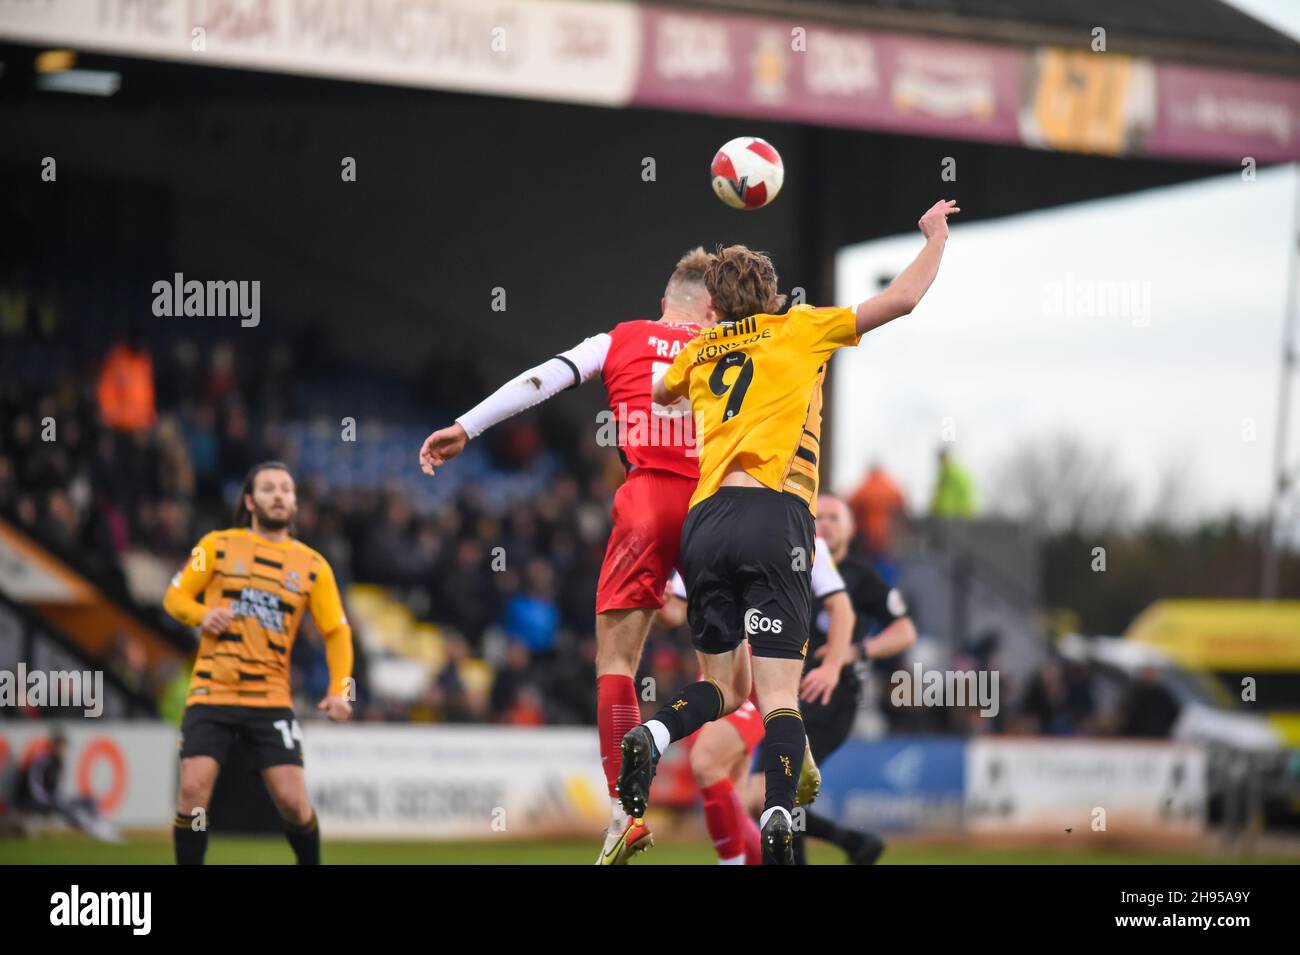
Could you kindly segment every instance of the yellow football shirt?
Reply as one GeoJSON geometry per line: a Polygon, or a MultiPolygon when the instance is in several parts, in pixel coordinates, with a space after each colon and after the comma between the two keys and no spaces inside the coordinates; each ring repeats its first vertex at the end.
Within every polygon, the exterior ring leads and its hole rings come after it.
{"type": "Polygon", "coordinates": [[[691,508],[715,493],[729,470],[742,470],[773,490],[792,493],[804,500],[815,516],[820,446],[822,390],[826,362],[836,349],[857,344],[856,314],[852,309],[798,305],[781,315],[760,314],[703,331],[679,353],[662,380],[671,395],[688,398],[694,414],[700,477],[691,508]]]}
{"type": "Polygon", "coordinates": [[[273,707],[291,707],[290,664],[292,648],[304,614],[310,612],[325,641],[332,693],[344,696],[353,665],[351,635],[332,568],[322,555],[293,538],[271,542],[244,527],[211,532],[200,540],[186,566],[174,577],[163,602],[167,612],[186,625],[198,627],[207,609],[225,606],[235,616],[227,631],[217,635],[202,633],[186,705],[200,703],[273,707]]]}

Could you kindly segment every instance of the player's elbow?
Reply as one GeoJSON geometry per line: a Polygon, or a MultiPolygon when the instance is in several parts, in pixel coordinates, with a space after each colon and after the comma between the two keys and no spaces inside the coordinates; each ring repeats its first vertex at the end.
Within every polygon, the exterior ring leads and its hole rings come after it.
{"type": "Polygon", "coordinates": [[[902,317],[911,313],[919,305],[921,296],[917,292],[906,290],[893,290],[891,298],[889,311],[896,317],[902,317]]]}
{"type": "Polygon", "coordinates": [[[341,623],[322,637],[328,650],[332,648],[336,653],[345,654],[350,663],[353,643],[353,635],[350,625],[346,623],[341,623]]]}
{"type": "Polygon", "coordinates": [[[910,649],[917,643],[917,632],[915,626],[910,617],[903,617],[898,620],[896,625],[899,629],[900,638],[902,645],[899,652],[902,652],[910,649]]]}
{"type": "Polygon", "coordinates": [[[169,587],[165,592],[162,605],[164,612],[174,619],[182,623],[185,622],[183,610],[185,603],[184,596],[177,587],[169,587]]]}

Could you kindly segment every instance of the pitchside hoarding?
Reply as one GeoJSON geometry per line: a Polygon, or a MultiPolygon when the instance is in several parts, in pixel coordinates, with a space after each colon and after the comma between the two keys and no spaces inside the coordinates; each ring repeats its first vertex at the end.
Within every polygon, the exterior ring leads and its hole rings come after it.
{"type": "MultiPolygon", "coordinates": [[[[61,794],[94,797],[101,814],[120,828],[156,828],[166,826],[173,817],[177,774],[178,731],[164,723],[86,720],[59,722],[67,738],[61,794]]],[[[12,813],[14,796],[22,770],[45,747],[55,726],[53,721],[0,722],[0,816],[12,813]]]]}
{"type": "Polygon", "coordinates": [[[967,832],[997,834],[1058,834],[1062,832],[1103,832],[1117,836],[1196,835],[1205,829],[1208,792],[1206,752],[1198,746],[1161,741],[1061,739],[987,739],[972,740],[967,748],[965,822],[967,832]]]}
{"type": "Polygon", "coordinates": [[[1218,70],[1080,47],[1067,49],[942,39],[904,33],[850,29],[825,22],[692,11],[621,2],[556,0],[375,0],[362,5],[335,0],[302,3],[285,0],[198,0],[188,3],[97,0],[0,0],[0,39],[210,65],[614,107],[645,106],[1115,155],[1177,157],[1240,165],[1247,156],[1263,164],[1300,159],[1300,79],[1218,70]]]}
{"type": "Polygon", "coordinates": [[[823,785],[815,810],[851,828],[890,833],[956,833],[961,831],[965,781],[965,740],[933,737],[903,737],[872,741],[850,740],[822,765],[823,785]]]}
{"type": "Polygon", "coordinates": [[[639,42],[638,11],[634,5],[573,0],[375,0],[362,4],[333,0],[305,3],[294,0],[201,0],[183,3],[116,0],[0,0],[0,37],[25,42],[59,44],[75,48],[209,65],[578,103],[624,105],[630,98],[639,42]]]}
{"type": "MultiPolygon", "coordinates": [[[[905,737],[878,741],[851,740],[825,763],[818,811],[846,825],[886,832],[933,833],[1057,834],[1068,827],[1082,831],[1102,821],[1110,834],[1191,835],[1204,830],[1207,792],[1205,755],[1197,746],[1160,742],[1041,739],[951,739],[939,737],[905,737]]],[[[492,726],[340,725],[311,722],[303,730],[308,789],[324,830],[331,838],[486,839],[597,835],[608,819],[608,801],[593,728],[518,729],[492,726]]],[[[162,723],[89,721],[64,725],[69,740],[62,791],[94,797],[105,817],[121,828],[166,828],[173,816],[177,769],[178,731],[162,723]]],[[[50,722],[0,725],[0,815],[13,812],[12,800],[20,771],[49,739],[50,722]]]]}
{"type": "Polygon", "coordinates": [[[512,729],[488,726],[438,727],[403,725],[373,726],[335,726],[312,723],[305,728],[304,755],[309,793],[325,831],[333,836],[385,838],[513,838],[535,835],[597,833],[608,823],[609,804],[594,728],[512,729]]]}

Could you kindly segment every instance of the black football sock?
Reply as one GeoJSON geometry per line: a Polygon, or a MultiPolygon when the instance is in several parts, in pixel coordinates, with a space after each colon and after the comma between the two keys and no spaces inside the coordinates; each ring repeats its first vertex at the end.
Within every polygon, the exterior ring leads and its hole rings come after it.
{"type": "Polygon", "coordinates": [[[321,861],[320,835],[317,817],[314,810],[311,819],[303,826],[286,825],[286,837],[294,852],[299,865],[319,865],[321,861]]]}
{"type": "Polygon", "coordinates": [[[672,741],[676,741],[691,735],[708,722],[720,717],[723,707],[723,693],[716,683],[706,680],[690,684],[678,692],[650,719],[660,721],[668,730],[672,741]]]}
{"type": "Polygon", "coordinates": [[[808,811],[805,815],[805,830],[804,835],[831,843],[841,848],[847,848],[847,843],[851,841],[854,833],[837,825],[827,818],[808,811]]]}
{"type": "Polygon", "coordinates": [[[765,817],[771,808],[780,807],[790,814],[793,810],[797,784],[804,755],[806,740],[804,725],[798,710],[781,707],[769,713],[764,721],[763,758],[766,782],[765,817]]]}
{"type": "Polygon", "coordinates": [[[173,837],[176,865],[203,865],[208,840],[206,826],[196,831],[193,827],[194,818],[184,813],[177,812],[174,819],[173,837]]]}

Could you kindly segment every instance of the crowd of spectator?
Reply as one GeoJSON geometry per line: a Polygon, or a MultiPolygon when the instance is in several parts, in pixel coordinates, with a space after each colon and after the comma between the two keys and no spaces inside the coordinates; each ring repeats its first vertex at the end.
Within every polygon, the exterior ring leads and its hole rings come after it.
{"type": "MultiPolygon", "coordinates": [[[[105,342],[97,351],[30,333],[6,335],[0,390],[0,514],[122,600],[131,600],[127,554],[144,551],[171,568],[180,564],[203,532],[229,524],[238,482],[256,461],[273,458],[295,463],[289,423],[333,410],[303,406],[304,369],[341,373],[333,362],[290,343],[239,349],[231,340],[207,347],[185,337],[149,341],[128,337],[105,342]]],[[[609,525],[609,505],[622,469],[609,451],[575,440],[543,493],[498,506],[469,483],[434,509],[418,507],[401,480],[374,487],[333,487],[327,474],[299,473],[296,536],[326,555],[344,589],[353,581],[384,585],[422,620],[438,625],[447,659],[419,703],[393,705],[366,695],[364,641],[357,641],[360,718],[589,722],[594,712],[594,590],[609,525]],[[490,693],[464,693],[458,670],[485,658],[493,674],[490,693]]],[[[108,664],[124,679],[162,699],[182,673],[149,673],[138,647],[117,645],[108,664]]],[[[466,405],[485,385],[461,374],[443,376],[444,389],[465,389],[459,395],[413,395],[406,413],[431,428],[446,422],[424,407],[466,405]]],[[[543,424],[529,418],[497,445],[500,468],[527,468],[546,443],[543,424]]],[[[307,635],[294,652],[295,680],[308,693],[325,679],[323,652],[307,635]]],[[[679,637],[657,640],[656,663],[671,686],[681,681],[690,655],[679,637]]],[[[172,626],[152,607],[141,607],[162,626],[172,626]]]]}
{"type": "MultiPolygon", "coordinates": [[[[321,353],[315,337],[248,348],[228,339],[206,347],[187,337],[146,340],[129,336],[78,344],[4,327],[0,372],[0,513],[88,575],[118,599],[131,601],[126,555],[143,551],[169,567],[182,563],[201,534],[228,523],[240,479],[255,462],[266,459],[296,460],[290,425],[316,414],[338,417],[312,399],[308,371],[329,381],[361,375],[321,353]]],[[[495,721],[524,725],[591,722],[594,711],[594,590],[609,528],[610,501],[623,473],[615,455],[578,436],[560,449],[558,469],[537,493],[505,502],[489,501],[472,481],[434,507],[420,506],[401,479],[372,486],[337,486],[326,473],[299,473],[296,535],[328,558],[344,590],[353,582],[382,585],[420,620],[437,626],[445,654],[424,695],[398,704],[368,692],[364,633],[357,646],[358,716],[363,719],[495,721]],[[486,666],[492,677],[486,693],[469,674],[486,666]]],[[[1085,733],[1098,729],[1085,673],[1050,659],[1015,696],[1017,704],[993,724],[951,713],[891,712],[882,693],[881,705],[895,731],[1085,733]]],[[[894,480],[875,462],[851,500],[863,536],[858,544],[888,576],[906,503],[894,480]]],[[[430,429],[475,397],[490,386],[463,369],[440,369],[426,380],[441,382],[442,392],[411,392],[404,415],[430,429]]],[[[185,667],[150,669],[144,654],[124,638],[106,663],[127,683],[174,711],[183,700],[185,667]]],[[[526,470],[544,449],[555,450],[554,429],[534,415],[510,424],[493,444],[493,467],[526,470]]],[[[646,648],[642,676],[673,687],[693,677],[694,659],[684,632],[654,631],[646,648]]],[[[328,684],[323,651],[308,629],[294,653],[295,685],[306,700],[328,684]]],[[[968,480],[945,453],[936,497],[952,505],[932,509],[948,517],[968,516],[973,504],[968,480]]],[[[144,607],[163,626],[174,626],[153,607],[144,607]]],[[[1169,722],[1163,711],[1142,725],[1169,722]]],[[[991,664],[984,658],[966,662],[977,669],[991,664]]]]}

